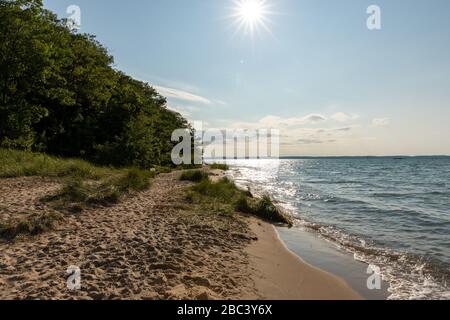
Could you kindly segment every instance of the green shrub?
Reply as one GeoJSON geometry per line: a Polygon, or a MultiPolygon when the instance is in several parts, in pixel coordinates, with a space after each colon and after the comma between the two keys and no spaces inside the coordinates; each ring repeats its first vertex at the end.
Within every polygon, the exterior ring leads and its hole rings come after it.
{"type": "Polygon", "coordinates": [[[58,196],[68,202],[84,202],[89,198],[90,190],[82,180],[78,178],[74,178],[68,180],[64,186],[58,196]]]}
{"type": "Polygon", "coordinates": [[[269,196],[265,195],[257,203],[254,209],[254,214],[266,220],[278,223],[292,224],[292,221],[285,216],[273,203],[269,196]]]}
{"type": "Polygon", "coordinates": [[[201,170],[188,170],[190,171],[185,171],[181,174],[180,179],[181,181],[185,181],[198,182],[205,181],[209,179],[209,177],[207,173],[201,170]]]}
{"type": "Polygon", "coordinates": [[[240,198],[235,204],[236,210],[243,213],[252,214],[265,220],[270,222],[277,223],[281,223],[286,224],[292,227],[293,223],[291,218],[287,215],[282,212],[272,201],[269,196],[265,195],[260,199],[253,203],[249,203],[248,198],[244,197],[240,198]]]}
{"type": "Polygon", "coordinates": [[[150,179],[155,177],[155,173],[150,171],[133,168],[132,169],[128,169],[127,173],[123,177],[119,178],[117,182],[115,183],[121,191],[128,192],[129,190],[138,191],[142,191],[148,189],[150,185],[150,179]]]}
{"type": "Polygon", "coordinates": [[[247,197],[243,196],[236,201],[235,207],[236,211],[244,213],[252,214],[252,209],[248,201],[247,197]]]}
{"type": "Polygon", "coordinates": [[[89,204],[94,204],[107,206],[113,204],[115,204],[119,202],[124,192],[119,191],[117,187],[113,185],[103,185],[100,189],[96,191],[91,193],[91,195],[87,198],[86,203],[89,204]]]}
{"type": "Polygon", "coordinates": [[[286,224],[292,227],[293,223],[290,217],[279,210],[273,203],[269,196],[265,196],[261,199],[254,199],[250,192],[241,190],[236,186],[234,182],[225,177],[215,183],[209,179],[204,179],[192,187],[190,192],[186,196],[186,201],[193,204],[200,205],[202,210],[210,212],[223,217],[227,216],[231,218],[235,212],[240,212],[254,215],[269,222],[286,224]]]}

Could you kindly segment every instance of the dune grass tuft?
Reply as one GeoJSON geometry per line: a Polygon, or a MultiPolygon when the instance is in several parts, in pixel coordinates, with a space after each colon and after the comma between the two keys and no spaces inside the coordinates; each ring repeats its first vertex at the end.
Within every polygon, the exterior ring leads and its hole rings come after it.
{"type": "Polygon", "coordinates": [[[203,180],[192,188],[193,191],[205,196],[212,198],[219,199],[227,202],[231,202],[235,201],[238,197],[242,195],[243,192],[237,188],[234,182],[225,177],[220,180],[216,182],[213,182],[209,179],[205,179],[203,180]]]}
{"type": "Polygon", "coordinates": [[[242,197],[237,201],[235,206],[236,210],[240,212],[254,215],[259,217],[264,220],[275,223],[280,223],[285,224],[292,228],[293,224],[293,220],[288,215],[284,213],[276,206],[268,195],[264,195],[261,199],[252,199],[248,197],[242,197]]]}
{"type": "Polygon", "coordinates": [[[201,170],[187,170],[189,171],[185,171],[181,174],[180,179],[182,181],[200,182],[203,181],[208,180],[209,178],[207,173],[201,170]]]}
{"type": "Polygon", "coordinates": [[[57,221],[62,220],[62,215],[52,212],[54,213],[47,213],[40,215],[34,215],[25,220],[11,223],[5,223],[0,221],[0,238],[12,240],[22,235],[30,235],[34,236],[52,229],[57,221]]]}
{"type": "Polygon", "coordinates": [[[208,207],[209,210],[213,209],[222,214],[226,213],[231,217],[235,212],[239,212],[253,215],[272,223],[280,223],[285,224],[291,227],[293,224],[292,220],[288,215],[283,213],[272,201],[269,196],[265,196],[260,199],[253,198],[248,191],[241,190],[236,186],[234,182],[225,177],[217,182],[213,182],[208,178],[202,180],[192,187],[190,192],[186,195],[186,201],[195,204],[201,204],[204,208],[208,207]]]}
{"type": "Polygon", "coordinates": [[[210,165],[210,167],[211,169],[227,171],[230,169],[228,165],[226,164],[224,164],[214,163],[210,165]]]}
{"type": "Polygon", "coordinates": [[[90,181],[85,181],[79,177],[72,177],[67,180],[59,193],[53,196],[42,199],[47,202],[53,203],[54,207],[61,209],[67,207],[71,209],[77,208],[81,209],[86,206],[91,205],[103,205],[105,206],[118,203],[123,196],[134,191],[144,191],[150,187],[150,179],[154,177],[154,173],[133,168],[128,170],[124,173],[100,182],[90,181]]]}

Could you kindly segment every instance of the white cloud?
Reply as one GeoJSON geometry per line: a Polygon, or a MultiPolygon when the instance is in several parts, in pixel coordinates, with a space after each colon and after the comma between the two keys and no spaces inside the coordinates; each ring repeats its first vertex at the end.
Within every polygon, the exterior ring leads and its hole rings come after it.
{"type": "Polygon", "coordinates": [[[189,106],[173,105],[169,104],[167,107],[168,109],[179,113],[186,118],[187,118],[191,119],[193,113],[200,111],[200,108],[193,106],[189,106]]]}
{"type": "Polygon", "coordinates": [[[208,105],[212,103],[208,98],[185,91],[173,88],[166,87],[154,85],[153,87],[163,96],[174,99],[192,102],[202,103],[203,104],[208,104],[208,105]]]}
{"type": "Polygon", "coordinates": [[[326,125],[328,118],[320,114],[308,114],[308,115],[297,117],[282,117],[271,115],[265,117],[255,122],[236,122],[227,124],[229,129],[248,129],[252,130],[263,129],[279,129],[281,134],[280,139],[281,145],[288,146],[294,146],[317,145],[322,144],[327,145],[336,143],[344,139],[354,136],[354,130],[360,125],[349,125],[340,127],[332,126],[332,121],[326,125]]]}
{"type": "Polygon", "coordinates": [[[332,139],[327,140],[315,139],[298,139],[295,144],[300,144],[307,145],[316,144],[333,143],[337,141],[332,139]]]}
{"type": "Polygon", "coordinates": [[[375,118],[374,120],[373,118],[372,124],[373,126],[382,127],[388,126],[390,123],[390,118],[375,118]]]}
{"type": "Polygon", "coordinates": [[[347,122],[349,121],[358,119],[360,117],[356,114],[348,114],[341,112],[337,112],[331,116],[332,119],[339,122],[347,122]]]}
{"type": "Polygon", "coordinates": [[[301,117],[293,117],[285,118],[277,116],[270,115],[263,118],[256,122],[240,122],[233,124],[234,129],[235,128],[260,129],[263,128],[283,128],[296,127],[296,126],[316,124],[328,120],[325,116],[318,114],[311,114],[301,117]]]}

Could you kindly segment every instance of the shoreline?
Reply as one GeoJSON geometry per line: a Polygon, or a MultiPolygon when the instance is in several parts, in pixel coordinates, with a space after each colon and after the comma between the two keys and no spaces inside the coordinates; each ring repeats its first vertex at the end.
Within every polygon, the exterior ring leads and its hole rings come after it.
{"type": "Polygon", "coordinates": [[[372,273],[368,274],[369,268],[369,264],[357,260],[348,252],[336,246],[334,243],[321,238],[313,232],[296,227],[289,229],[276,227],[277,231],[280,237],[290,251],[299,256],[302,260],[311,265],[344,280],[350,287],[366,300],[388,300],[390,295],[389,290],[389,284],[385,281],[381,279],[381,289],[368,289],[367,282],[372,273]]]}
{"type": "MultiPolygon", "coordinates": [[[[362,296],[360,292],[355,290],[354,287],[349,285],[346,278],[337,275],[333,272],[328,272],[312,263],[308,263],[303,259],[302,254],[292,251],[281,237],[275,225],[264,221],[256,217],[251,217],[250,229],[257,235],[258,240],[250,245],[245,251],[250,255],[254,268],[254,272],[258,272],[259,276],[253,276],[253,280],[257,288],[265,294],[263,299],[274,300],[361,300],[367,298],[362,296]],[[303,288],[306,280],[308,288],[303,288]]],[[[212,181],[219,181],[222,177],[227,177],[234,181],[234,177],[229,175],[226,171],[209,169],[212,181]]],[[[290,228],[283,227],[288,233],[290,228]]],[[[253,187],[249,186],[251,193],[253,187]]]]}
{"type": "MultiPolygon", "coordinates": [[[[444,239],[442,230],[438,228],[434,237],[433,227],[422,220],[416,221],[416,214],[433,221],[439,221],[439,216],[432,216],[411,204],[391,215],[388,206],[398,204],[390,193],[393,189],[380,180],[376,191],[366,194],[364,188],[355,185],[367,186],[370,182],[352,176],[348,163],[296,162],[263,162],[227,161],[230,168],[229,175],[241,188],[252,191],[256,195],[271,194],[276,204],[295,217],[296,227],[286,232],[281,232],[289,248],[311,264],[345,279],[352,287],[368,299],[399,300],[446,300],[449,296],[448,285],[449,281],[448,254],[439,241],[444,239]],[[328,165],[336,165],[338,169],[330,178],[320,170],[328,165]],[[417,222],[420,227],[420,237],[416,238],[407,230],[417,222]],[[320,252],[319,257],[313,254],[309,247],[302,244],[305,239],[320,252]],[[387,200],[386,206],[378,206],[377,192],[387,200]],[[305,169],[310,163],[314,168],[310,172],[297,170],[297,166],[305,169]],[[379,214],[381,221],[393,221],[387,230],[377,217],[379,214]],[[402,228],[397,219],[404,219],[409,228],[402,228]],[[344,187],[345,191],[340,190],[341,184],[351,183],[351,187],[344,187]],[[379,270],[380,277],[374,277],[374,270],[379,270]],[[366,283],[370,278],[377,283],[366,283]],[[354,199],[362,200],[355,204],[354,199]],[[308,256],[303,255],[306,250],[308,256]]],[[[423,195],[424,199],[437,202],[443,194],[438,187],[423,195]]],[[[422,196],[411,191],[405,193],[404,198],[417,199],[422,196]]],[[[411,162],[404,167],[409,169],[414,165],[426,165],[426,163],[411,162]]],[[[364,162],[355,162],[354,166],[363,166],[364,162]]]]}
{"type": "MultiPolygon", "coordinates": [[[[301,229],[295,226],[291,228],[272,226],[278,240],[282,244],[283,248],[296,257],[303,263],[305,263],[316,269],[325,273],[344,283],[346,287],[345,289],[349,289],[361,299],[376,300],[387,300],[390,294],[388,293],[389,285],[383,278],[381,281],[381,289],[375,291],[368,289],[366,284],[367,278],[371,275],[367,274],[368,263],[356,260],[350,253],[342,250],[337,247],[332,243],[321,238],[316,234],[301,229]]],[[[257,196],[262,196],[255,186],[248,184],[238,186],[243,189],[248,189],[252,193],[256,191],[257,196]]],[[[225,173],[227,177],[236,182],[236,178],[234,175],[225,173]]],[[[275,205],[283,211],[286,210],[278,204],[275,205]]]]}
{"type": "Polygon", "coordinates": [[[253,232],[258,236],[258,240],[249,245],[245,251],[249,254],[251,267],[253,269],[252,276],[257,291],[262,293],[264,299],[271,300],[363,300],[362,296],[355,291],[342,279],[307,263],[300,257],[291,251],[280,237],[274,226],[265,222],[253,218],[250,227],[253,232]]]}
{"type": "MultiPolygon", "coordinates": [[[[64,220],[56,225],[54,230],[32,237],[24,237],[11,242],[0,240],[0,299],[38,300],[113,300],[117,299],[160,300],[337,300],[363,299],[345,281],[307,263],[288,249],[279,236],[274,226],[255,217],[239,214],[230,220],[211,209],[205,209],[186,202],[186,193],[193,184],[179,181],[179,171],[160,175],[153,179],[150,190],[137,193],[113,206],[87,208],[79,214],[66,214],[64,220]],[[81,289],[74,291],[66,287],[68,266],[78,266],[81,271],[81,289]]],[[[5,191],[2,197],[8,215],[19,217],[25,206],[39,213],[48,209],[37,200],[45,194],[52,194],[59,187],[57,181],[50,181],[37,177],[22,177],[9,179],[0,179],[0,186],[5,191]]],[[[218,180],[225,172],[209,171],[212,180],[218,180]]]]}

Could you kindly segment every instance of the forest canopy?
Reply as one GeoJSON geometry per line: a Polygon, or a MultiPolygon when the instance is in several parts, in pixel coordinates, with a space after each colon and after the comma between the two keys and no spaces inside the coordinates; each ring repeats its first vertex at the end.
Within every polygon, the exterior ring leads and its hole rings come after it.
{"type": "Polygon", "coordinates": [[[94,36],[74,32],[68,28],[65,20],[59,20],[56,15],[45,9],[41,0],[0,0],[0,147],[42,152],[65,157],[79,157],[104,165],[149,167],[157,165],[169,165],[172,147],[171,136],[173,129],[190,128],[188,122],[179,114],[167,109],[165,99],[152,87],[146,83],[136,80],[113,68],[113,58],[94,36]]]}

